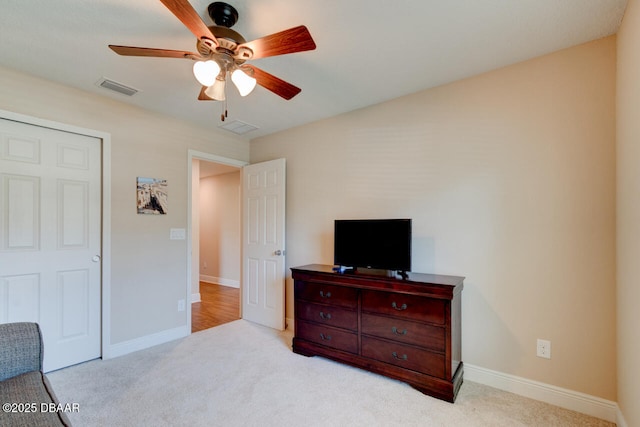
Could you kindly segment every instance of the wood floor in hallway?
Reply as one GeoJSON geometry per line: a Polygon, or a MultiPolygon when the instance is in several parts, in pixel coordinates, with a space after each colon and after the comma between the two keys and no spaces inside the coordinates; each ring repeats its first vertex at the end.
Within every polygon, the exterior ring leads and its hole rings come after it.
{"type": "Polygon", "coordinates": [[[200,282],[200,290],[201,302],[192,304],[192,332],[196,332],[236,320],[240,319],[239,312],[239,289],[222,285],[200,282]]]}

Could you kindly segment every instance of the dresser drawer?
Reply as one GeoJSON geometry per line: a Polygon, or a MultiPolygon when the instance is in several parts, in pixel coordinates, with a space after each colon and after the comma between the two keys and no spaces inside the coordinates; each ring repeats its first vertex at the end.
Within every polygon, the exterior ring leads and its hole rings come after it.
{"type": "Polygon", "coordinates": [[[374,315],[363,313],[361,330],[363,334],[379,337],[419,346],[441,352],[445,352],[445,328],[443,327],[408,321],[400,319],[374,315]]]}
{"type": "Polygon", "coordinates": [[[387,292],[367,291],[362,291],[362,312],[378,313],[401,317],[413,320],[430,322],[437,324],[445,324],[445,311],[446,303],[442,300],[403,294],[387,292]]]}
{"type": "Polygon", "coordinates": [[[435,353],[408,345],[380,340],[362,336],[362,356],[429,375],[440,378],[444,378],[445,372],[445,357],[443,354],[435,353]]]}
{"type": "Polygon", "coordinates": [[[358,324],[357,321],[358,317],[357,312],[329,305],[324,305],[306,302],[298,302],[296,305],[296,314],[299,319],[307,320],[328,325],[357,331],[358,324]]]}
{"type": "Polygon", "coordinates": [[[295,281],[295,300],[301,299],[308,301],[320,302],[337,306],[356,309],[358,305],[358,293],[357,289],[339,286],[295,281]]]}
{"type": "Polygon", "coordinates": [[[357,334],[350,332],[326,326],[314,324],[298,320],[295,326],[295,336],[302,339],[333,348],[356,354],[358,353],[358,343],[357,334]]]}

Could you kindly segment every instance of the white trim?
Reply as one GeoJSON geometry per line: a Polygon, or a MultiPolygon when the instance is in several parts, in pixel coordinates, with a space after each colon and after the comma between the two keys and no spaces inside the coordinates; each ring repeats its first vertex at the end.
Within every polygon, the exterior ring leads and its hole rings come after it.
{"type": "Polygon", "coordinates": [[[101,321],[101,333],[102,357],[106,358],[110,345],[111,327],[111,245],[111,134],[104,132],[26,115],[0,109],[0,118],[72,133],[93,137],[101,140],[101,149],[102,171],[101,177],[102,193],[102,206],[101,217],[102,223],[101,234],[101,255],[102,269],[101,284],[102,288],[101,305],[102,316],[101,321]]]}
{"type": "Polygon", "coordinates": [[[201,302],[201,294],[199,293],[192,293],[191,296],[191,301],[192,305],[194,303],[201,302]]]}
{"type": "MultiPolygon", "coordinates": [[[[230,158],[223,157],[213,154],[189,149],[187,159],[187,169],[188,173],[187,180],[188,185],[187,190],[187,263],[186,298],[193,298],[191,289],[192,273],[192,254],[199,244],[199,236],[192,236],[192,206],[193,202],[192,191],[192,176],[193,172],[192,170],[193,160],[195,159],[218,163],[241,168],[249,164],[248,162],[230,158]]],[[[191,304],[187,304],[187,308],[186,312],[187,318],[187,330],[191,332],[191,304]]]]}
{"type": "Polygon", "coordinates": [[[221,278],[212,276],[202,275],[202,273],[199,277],[199,281],[203,282],[225,286],[229,287],[238,288],[241,286],[239,280],[221,278]]]}
{"type": "Polygon", "coordinates": [[[612,422],[616,422],[617,416],[622,417],[616,402],[611,401],[579,392],[562,388],[528,379],[464,363],[464,379],[482,384],[561,407],[612,422]]]}
{"type": "Polygon", "coordinates": [[[111,226],[111,139],[109,135],[103,138],[103,149],[102,168],[103,172],[102,189],[102,245],[103,249],[102,260],[102,275],[103,279],[102,284],[102,349],[103,359],[106,358],[105,354],[111,345],[111,262],[112,258],[111,253],[111,239],[112,235],[111,226]]]}
{"type": "Polygon", "coordinates": [[[110,346],[103,358],[106,359],[117,357],[165,343],[188,336],[190,333],[186,326],[181,326],[176,328],[171,329],[116,344],[110,346]]]}
{"type": "Polygon", "coordinates": [[[235,159],[223,157],[209,153],[188,149],[189,164],[191,164],[192,159],[196,159],[203,160],[211,162],[223,164],[236,167],[241,168],[250,163],[243,161],[235,159]]]}

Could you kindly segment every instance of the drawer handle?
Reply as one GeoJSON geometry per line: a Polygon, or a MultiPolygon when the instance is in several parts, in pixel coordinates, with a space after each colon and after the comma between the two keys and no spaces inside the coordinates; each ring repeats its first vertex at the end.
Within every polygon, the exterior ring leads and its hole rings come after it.
{"type": "Polygon", "coordinates": [[[326,335],[322,333],[321,332],[320,337],[323,341],[331,341],[331,337],[330,335],[326,335]]]}
{"type": "Polygon", "coordinates": [[[395,351],[394,353],[393,351],[392,356],[397,360],[407,361],[408,359],[407,355],[405,354],[401,355],[403,356],[398,356],[398,355],[395,351]]]}
{"type": "Polygon", "coordinates": [[[323,298],[330,298],[331,296],[331,292],[324,293],[323,291],[320,291],[320,296],[323,298]]]}
{"type": "Polygon", "coordinates": [[[399,308],[397,305],[395,301],[393,302],[392,303],[392,308],[396,309],[394,310],[402,311],[407,309],[407,306],[404,302],[399,308]]]}
{"type": "Polygon", "coordinates": [[[319,314],[322,319],[329,320],[332,318],[331,314],[329,313],[326,314],[321,311],[319,314]]]}
{"type": "Polygon", "coordinates": [[[402,336],[407,334],[407,330],[405,329],[400,332],[396,327],[392,327],[392,331],[394,334],[402,336]]]}

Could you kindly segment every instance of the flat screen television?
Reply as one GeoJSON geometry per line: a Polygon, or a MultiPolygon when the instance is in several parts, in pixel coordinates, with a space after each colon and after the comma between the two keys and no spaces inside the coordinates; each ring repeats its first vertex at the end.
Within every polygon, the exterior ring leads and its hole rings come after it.
{"type": "Polygon", "coordinates": [[[412,224],[411,219],[353,219],[349,220],[335,220],[334,241],[334,265],[350,268],[362,268],[386,270],[393,270],[405,272],[411,271],[411,233],[412,224]]]}

